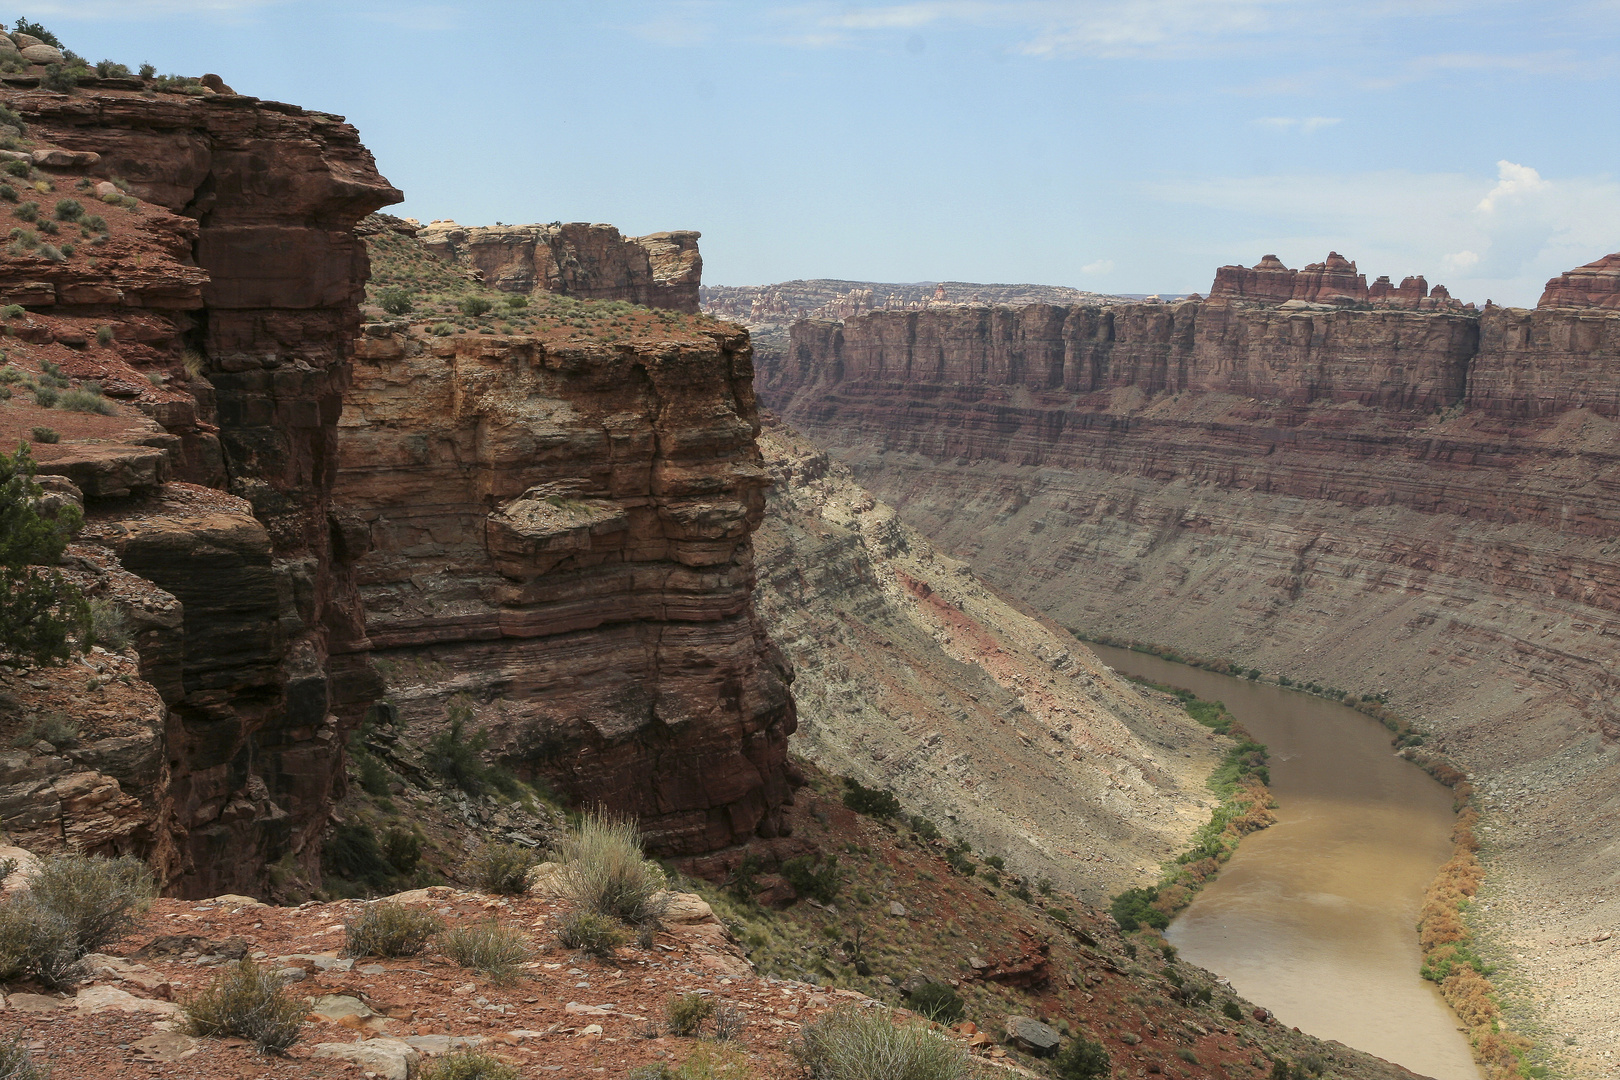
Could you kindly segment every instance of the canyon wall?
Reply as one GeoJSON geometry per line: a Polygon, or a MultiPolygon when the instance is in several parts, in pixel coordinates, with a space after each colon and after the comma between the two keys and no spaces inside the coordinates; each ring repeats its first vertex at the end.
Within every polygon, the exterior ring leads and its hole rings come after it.
{"type": "Polygon", "coordinates": [[[632,344],[479,335],[439,338],[387,325],[363,343],[347,400],[336,494],[357,563],[370,640],[394,678],[391,696],[407,726],[434,731],[451,699],[469,700],[501,761],[579,804],[635,814],[655,847],[676,854],[703,852],[754,836],[776,836],[793,777],[785,753],[796,722],[788,667],[769,641],[750,601],[754,572],[751,535],[760,522],[769,477],[759,459],[749,339],[733,328],[712,324],[632,344]]]}
{"type": "Polygon", "coordinates": [[[617,300],[693,313],[698,311],[702,264],[697,231],[673,231],[625,238],[611,225],[578,223],[565,224],[463,227],[447,220],[430,224],[419,233],[423,244],[439,257],[467,268],[491,287],[512,293],[550,292],[586,300],[617,300]]]}
{"type": "Polygon", "coordinates": [[[336,430],[366,272],[366,253],[351,231],[359,217],[399,198],[343,118],[231,93],[143,94],[140,80],[93,80],[74,96],[30,89],[22,75],[2,97],[25,120],[34,163],[64,197],[72,192],[109,221],[107,238],[59,260],[28,252],[8,260],[5,275],[39,331],[40,360],[57,355],[71,374],[96,375],[126,406],[120,438],[64,443],[41,454],[41,470],[73,478],[84,491],[92,539],[124,568],[158,585],[182,610],[176,635],[144,634],[139,646],[167,705],[165,790],[153,809],[176,852],[163,868],[170,890],[189,895],[263,891],[266,864],[287,857],[310,866],[334,791],[342,785],[341,726],[368,704],[375,689],[348,563],[332,542],[329,500],[336,430]]]}
{"type": "MultiPolygon", "coordinates": [[[[1597,998],[1539,983],[1541,950],[1608,929],[1596,902],[1620,885],[1612,844],[1620,787],[1620,709],[1615,706],[1620,649],[1620,400],[1620,315],[1601,306],[1567,306],[1602,291],[1601,263],[1549,284],[1550,301],[1537,309],[1408,310],[1393,306],[1219,300],[1178,304],[870,314],[841,324],[798,323],[789,349],[760,373],[761,402],[815,440],[908,523],[971,565],[990,584],[1078,631],[1145,640],[1358,692],[1380,692],[1473,774],[1490,824],[1495,961],[1515,963],[1556,1026],[1586,1032],[1597,998]]],[[[1612,956],[1582,975],[1582,987],[1620,974],[1612,956]]]]}

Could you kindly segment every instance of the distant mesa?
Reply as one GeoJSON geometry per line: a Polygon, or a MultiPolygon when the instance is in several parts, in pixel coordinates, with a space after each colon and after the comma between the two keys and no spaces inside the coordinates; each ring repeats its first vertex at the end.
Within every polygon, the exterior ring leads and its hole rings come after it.
{"type": "Polygon", "coordinates": [[[1548,281],[1538,303],[1537,308],[1589,308],[1620,309],[1620,253],[1615,253],[1561,274],[1548,281]]]}
{"type": "Polygon", "coordinates": [[[1263,303],[1285,303],[1294,302],[1348,306],[1364,304],[1414,310],[1471,310],[1473,304],[1464,305],[1453,299],[1443,285],[1430,288],[1424,276],[1408,276],[1396,287],[1388,276],[1380,276],[1369,286],[1354,262],[1335,252],[1329,252],[1325,260],[1297,270],[1287,267],[1275,254],[1267,254],[1253,267],[1231,265],[1218,268],[1209,300],[1239,300],[1263,303]]]}

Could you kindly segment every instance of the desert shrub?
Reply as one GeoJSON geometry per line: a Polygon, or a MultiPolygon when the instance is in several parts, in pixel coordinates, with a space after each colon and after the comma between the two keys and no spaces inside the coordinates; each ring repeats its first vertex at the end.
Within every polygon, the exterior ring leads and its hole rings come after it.
{"type": "Polygon", "coordinates": [[[898,799],[890,792],[881,789],[867,788],[853,778],[844,778],[845,791],[842,798],[843,804],[848,808],[858,813],[877,818],[886,819],[898,815],[901,811],[901,805],[898,799]]]}
{"type": "Polygon", "coordinates": [[[524,788],[508,770],[485,763],[481,754],[488,748],[488,733],[481,729],[467,733],[468,722],[474,718],[473,706],[460,699],[451,702],[446,711],[449,723],[446,728],[430,739],[425,757],[428,767],[468,795],[481,795],[493,788],[509,798],[517,798],[524,793],[524,788]]]}
{"type": "Polygon", "coordinates": [[[740,1038],[747,1022],[744,1013],[737,1007],[722,1001],[715,1005],[713,1019],[715,1040],[722,1042],[733,1042],[740,1038]]]}
{"type": "Polygon", "coordinates": [[[116,411],[116,406],[109,400],[100,394],[83,388],[61,392],[56,407],[66,410],[104,415],[113,415],[116,411]]]}
{"type": "Polygon", "coordinates": [[[508,895],[520,895],[526,891],[528,871],[540,861],[534,850],[516,844],[488,841],[479,847],[469,858],[463,868],[464,875],[484,892],[508,895]]]}
{"type": "Polygon", "coordinates": [[[248,957],[218,972],[211,984],[183,1003],[183,1012],[192,1034],[205,1037],[235,1037],[247,1039],[264,1052],[281,1053],[297,1041],[307,1010],[305,1004],[287,994],[276,976],[248,957]]]}
{"type": "Polygon", "coordinates": [[[146,910],[156,894],[156,884],[146,864],[133,857],[110,858],[62,854],[47,857],[27,889],[31,902],[61,915],[71,925],[73,946],[79,955],[95,951],[123,936],[134,925],[136,913],[146,910]]]}
{"type": "Polygon", "coordinates": [[[20,748],[30,746],[34,743],[43,740],[59,748],[72,747],[79,743],[80,727],[61,713],[52,712],[37,717],[20,732],[14,741],[14,745],[20,748]]]}
{"type": "Polygon", "coordinates": [[[561,865],[563,892],[584,910],[635,924],[655,922],[661,914],[662,895],[668,883],[662,870],[643,855],[640,830],[632,820],[616,820],[596,811],[586,813],[555,849],[554,856],[561,865]]]}
{"type": "MultiPolygon", "coordinates": [[[[25,179],[31,175],[31,165],[26,161],[18,160],[10,160],[2,167],[5,173],[12,176],[25,179]]],[[[37,216],[37,203],[34,203],[34,211],[37,216]]]]}
{"type": "Polygon", "coordinates": [[[497,982],[506,982],[515,978],[521,967],[530,957],[529,939],[491,919],[455,928],[438,935],[439,950],[457,964],[480,972],[497,982]]]}
{"type": "Polygon", "coordinates": [[[19,197],[16,188],[12,185],[8,183],[0,183],[0,199],[9,202],[17,202],[19,197]]]}
{"type": "Polygon", "coordinates": [[[842,1006],[804,1025],[797,1053],[810,1075],[818,1080],[867,1080],[877,1076],[888,1080],[953,1080],[970,1075],[967,1051],[948,1037],[921,1023],[894,1024],[886,1010],[842,1006]]]}
{"type": "Polygon", "coordinates": [[[8,401],[12,398],[13,393],[9,386],[0,384],[0,401],[8,401]]]}
{"type": "Polygon", "coordinates": [[[0,981],[7,982],[30,977],[37,979],[48,987],[60,987],[71,983],[77,975],[79,955],[73,948],[71,923],[63,916],[32,902],[26,895],[0,904],[0,981]]]}
{"type": "Polygon", "coordinates": [[[1099,1080],[1111,1076],[1111,1060],[1102,1043],[1077,1035],[1059,1054],[1054,1063],[1059,1080],[1099,1080]]]}
{"type": "Polygon", "coordinates": [[[36,426],[31,429],[31,436],[34,443],[53,444],[58,442],[60,437],[58,432],[49,427],[36,426]]]}
{"type": "Polygon", "coordinates": [[[42,89],[71,94],[76,91],[79,79],[79,69],[72,68],[57,64],[49,64],[39,83],[42,89]]]}
{"type": "Polygon", "coordinates": [[[20,1032],[16,1032],[10,1037],[0,1042],[0,1080],[48,1080],[50,1073],[48,1068],[42,1068],[34,1062],[20,1032]]]}
{"type": "Polygon", "coordinates": [[[63,47],[60,39],[41,24],[19,17],[13,28],[13,33],[23,34],[37,38],[46,44],[59,49],[63,47]]]}
{"type": "Polygon", "coordinates": [[[71,505],[59,508],[51,518],[44,517],[37,508],[44,491],[34,481],[35,465],[25,443],[12,455],[0,454],[0,667],[24,668],[67,661],[76,642],[82,642],[90,633],[90,608],[81,593],[56,570],[41,568],[55,563],[82,521],[81,511],[71,505]]]}
{"type": "Polygon", "coordinates": [[[48,261],[55,262],[64,261],[67,257],[66,253],[55,245],[51,244],[41,244],[35,253],[48,261]]]}
{"type": "Polygon", "coordinates": [[[913,831],[923,840],[932,840],[940,838],[941,834],[938,828],[926,818],[919,815],[914,815],[909,818],[909,823],[913,831]]]}
{"type": "Polygon", "coordinates": [[[35,201],[31,200],[20,204],[13,210],[13,216],[25,222],[37,222],[39,215],[39,204],[35,201]]]}
{"type": "Polygon", "coordinates": [[[1223,1004],[1221,1010],[1226,1017],[1234,1022],[1239,1023],[1243,1022],[1244,1016],[1242,1008],[1234,1000],[1228,999],[1223,1004]]]}
{"type": "Polygon", "coordinates": [[[585,911],[574,910],[563,916],[558,925],[558,940],[565,948],[574,949],[604,958],[612,957],[616,949],[630,940],[630,934],[619,921],[608,916],[585,911]]]}
{"type": "Polygon", "coordinates": [[[710,1019],[714,1012],[714,1003],[709,996],[695,993],[669,995],[665,1003],[665,1016],[669,1033],[679,1036],[691,1036],[697,1033],[704,1022],[710,1019]]]}
{"type": "Polygon", "coordinates": [[[1177,1056],[1187,1063],[1195,1065],[1201,1064],[1195,1052],[1188,1048],[1181,1048],[1177,1050],[1177,1056]]]}
{"type": "Polygon", "coordinates": [[[98,214],[85,219],[80,223],[85,227],[93,232],[104,233],[108,232],[108,226],[106,220],[98,214]]]}
{"type": "Polygon", "coordinates": [[[138,76],[144,80],[153,78],[156,74],[156,70],[155,65],[148,63],[142,63],[138,70],[138,76]]]}
{"type": "Polygon", "coordinates": [[[346,821],[336,827],[332,835],[325,840],[322,846],[321,859],[323,874],[339,878],[377,892],[385,890],[392,875],[390,866],[384,857],[373,829],[360,821],[346,821]]]}
{"type": "Polygon", "coordinates": [[[528,298],[519,294],[505,296],[504,302],[507,308],[511,311],[515,312],[527,308],[529,303],[528,298]]]}
{"type": "Polygon", "coordinates": [[[419,1075],[419,1080],[518,1080],[519,1072],[515,1067],[504,1062],[494,1054],[472,1050],[450,1052],[425,1066],[419,1075]]]}
{"type": "Polygon", "coordinates": [[[444,929],[444,922],[433,913],[390,901],[380,901],[365,906],[357,916],[345,920],[345,954],[354,957],[369,956],[390,957],[413,956],[421,952],[432,938],[444,929]]]}
{"type": "Polygon", "coordinates": [[[908,1004],[911,1009],[930,1020],[951,1025],[961,1019],[965,1012],[965,1005],[959,994],[948,985],[937,982],[927,982],[908,993],[908,1004]]]}
{"type": "Polygon", "coordinates": [[[489,299],[478,296],[468,296],[462,300],[458,306],[462,313],[471,317],[478,317],[488,313],[492,309],[493,305],[489,299]]]}
{"type": "Polygon", "coordinates": [[[0,125],[14,127],[20,132],[26,132],[26,125],[19,114],[7,106],[0,105],[0,125]]]}
{"type": "Polygon", "coordinates": [[[420,863],[422,852],[422,841],[420,836],[413,831],[395,826],[388,829],[384,834],[382,840],[382,852],[385,859],[402,874],[412,874],[420,863]]]}
{"type": "Polygon", "coordinates": [[[57,220],[62,221],[77,221],[83,217],[85,213],[83,206],[77,199],[65,198],[57,201],[54,208],[54,213],[57,220]]]}
{"type": "Polygon", "coordinates": [[[105,325],[98,328],[95,335],[97,343],[102,346],[110,345],[113,342],[115,335],[114,329],[109,325],[105,325]]]}
{"type": "Polygon", "coordinates": [[[26,309],[19,305],[11,304],[0,308],[0,318],[7,319],[21,318],[27,315],[26,309]]]}
{"type": "Polygon", "coordinates": [[[837,856],[806,855],[784,861],[780,872],[800,896],[812,898],[823,904],[834,903],[842,887],[842,877],[838,869],[837,856]]]}
{"type": "Polygon", "coordinates": [[[1158,898],[1158,890],[1150,887],[1142,887],[1128,890],[1112,898],[1109,911],[1124,931],[1133,931],[1144,925],[1158,930],[1169,926],[1169,915],[1152,906],[1158,898]]]}
{"type": "Polygon", "coordinates": [[[410,312],[414,307],[410,293],[402,287],[393,286],[382,289],[378,294],[377,303],[387,314],[400,315],[410,312]]]}
{"type": "Polygon", "coordinates": [[[55,406],[60,398],[61,392],[57,389],[47,385],[41,384],[35,386],[33,392],[36,405],[42,408],[51,408],[55,406]]]}

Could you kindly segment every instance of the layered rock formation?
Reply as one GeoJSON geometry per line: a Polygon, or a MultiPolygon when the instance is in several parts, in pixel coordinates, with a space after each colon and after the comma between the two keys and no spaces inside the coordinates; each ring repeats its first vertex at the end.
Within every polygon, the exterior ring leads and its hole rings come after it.
{"type": "Polygon", "coordinates": [[[1594,308],[1613,309],[1620,308],[1620,253],[1614,253],[1562,274],[1548,282],[1538,303],[1538,308],[1594,308]]]}
{"type": "Polygon", "coordinates": [[[617,300],[692,313],[697,312],[702,263],[697,244],[701,234],[695,231],[660,232],[640,237],[624,237],[611,225],[579,223],[539,225],[464,227],[452,221],[436,221],[420,232],[424,246],[440,257],[473,271],[484,283],[506,292],[525,294],[541,291],[590,300],[617,300]]]}
{"type": "Polygon", "coordinates": [[[62,196],[73,191],[109,221],[106,242],[65,259],[26,255],[8,260],[0,287],[37,313],[39,361],[57,357],[74,374],[95,375],[150,418],[151,434],[122,420],[125,441],[65,443],[42,455],[42,470],[72,476],[82,485],[94,539],[104,552],[178,601],[177,633],[142,639],[142,660],[168,706],[165,788],[146,832],[173,837],[175,854],[163,864],[173,891],[195,895],[262,889],[266,864],[288,855],[309,862],[341,774],[340,726],[370,702],[374,689],[347,564],[333,546],[328,512],[335,430],[366,270],[366,252],[351,231],[360,216],[401,197],[379,174],[353,128],[340,118],[228,93],[142,95],[131,80],[93,80],[77,95],[11,88],[0,97],[26,121],[34,159],[62,196]],[[117,344],[85,352],[102,325],[117,344]]]}
{"type": "Polygon", "coordinates": [[[472,698],[502,760],[579,803],[637,815],[653,843],[672,854],[706,851],[754,835],[775,836],[790,792],[785,742],[796,726],[786,665],[771,647],[752,606],[753,558],[750,535],[759,524],[768,475],[759,462],[749,340],[734,328],[718,327],[615,346],[591,338],[547,343],[528,337],[422,338],[403,331],[367,343],[347,398],[337,490],[348,551],[356,552],[369,637],[390,665],[434,674],[399,680],[392,695],[406,724],[434,727],[455,694],[472,698]]]}
{"type": "Polygon", "coordinates": [[[1379,276],[1370,287],[1353,262],[1332,251],[1322,263],[1310,263],[1302,270],[1289,269],[1276,255],[1267,254],[1253,267],[1230,265],[1219,268],[1209,295],[1209,300],[1240,300],[1258,303],[1288,303],[1351,306],[1371,303],[1377,306],[1424,310],[1464,310],[1465,306],[1453,300],[1444,286],[1437,286],[1431,291],[1424,276],[1406,276],[1398,287],[1386,276],[1379,276]]]}
{"type": "MultiPolygon", "coordinates": [[[[1547,896],[1562,900],[1557,931],[1507,921],[1501,941],[1597,933],[1595,899],[1619,883],[1603,869],[1604,821],[1620,782],[1615,670],[1620,660],[1620,566],[1611,541],[1620,524],[1618,316],[1602,308],[1482,311],[1322,310],[1228,299],[1183,305],[868,315],[842,325],[800,323],[787,356],[761,375],[761,399],[815,439],[921,531],[965,558],[992,583],[1071,627],[1157,642],[1358,691],[1383,691],[1492,792],[1535,793],[1495,823],[1497,912],[1545,914],[1547,896]]],[[[1551,1006],[1565,1030],[1586,1031],[1578,993],[1551,1006]]]]}
{"type": "Polygon", "coordinates": [[[1182,850],[1213,804],[1203,784],[1220,752],[1215,738],[1179,708],[1129,686],[1068,635],[987,590],[963,563],[943,554],[851,479],[848,471],[781,425],[768,424],[759,441],[775,480],[757,541],[762,572],[755,595],[763,620],[795,666],[800,728],[794,747],[822,768],[898,794],[905,806],[983,851],[1001,854],[1010,869],[1033,881],[1045,877],[1092,903],[1156,879],[1158,861],[1182,850]]]}

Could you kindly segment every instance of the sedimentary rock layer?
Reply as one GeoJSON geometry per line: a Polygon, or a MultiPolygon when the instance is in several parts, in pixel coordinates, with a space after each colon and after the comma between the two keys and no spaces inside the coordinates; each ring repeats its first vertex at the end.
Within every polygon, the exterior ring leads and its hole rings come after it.
{"type": "Polygon", "coordinates": [[[768,476],[758,456],[750,347],[745,333],[723,330],[619,347],[596,341],[547,345],[526,337],[416,337],[403,332],[368,342],[346,400],[337,490],[346,549],[356,553],[368,637],[390,664],[434,672],[394,694],[407,724],[436,725],[452,695],[467,694],[502,760],[580,804],[635,814],[658,847],[677,854],[705,851],[752,835],[775,836],[790,792],[785,744],[795,725],[787,666],[771,647],[751,604],[753,557],[750,535],[760,522],[768,476]]]}
{"type": "Polygon", "coordinates": [[[618,300],[693,313],[697,312],[702,263],[697,244],[701,234],[695,231],[660,232],[640,237],[624,237],[611,225],[578,223],[541,225],[463,227],[452,222],[435,222],[419,233],[424,246],[442,258],[463,265],[492,287],[514,293],[550,292],[586,300],[618,300]]]}
{"type": "MultiPolygon", "coordinates": [[[[867,316],[842,325],[800,323],[789,352],[761,377],[761,400],[805,431],[920,530],[967,560],[990,582],[1071,627],[1148,640],[1358,691],[1381,691],[1473,772],[1494,806],[1515,811],[1494,824],[1501,911],[1544,912],[1546,896],[1566,901],[1555,938],[1604,930],[1595,900],[1616,885],[1609,837],[1620,778],[1620,712],[1614,705],[1620,636],[1620,452],[1620,315],[1602,309],[1487,309],[1480,313],[1297,309],[1221,301],[1117,308],[1044,308],[867,316]]],[[[1539,943],[1546,930],[1511,921],[1504,936],[1539,943]]],[[[1578,1001],[1567,999],[1553,1020],[1582,1031],[1578,1001]]]]}
{"type": "MultiPolygon", "coordinates": [[[[172,890],[191,895],[261,890],[266,864],[289,854],[309,862],[342,772],[339,725],[369,702],[374,689],[349,571],[332,544],[329,505],[335,432],[366,273],[366,251],[351,230],[361,216],[402,196],[381,177],[354,129],[336,117],[234,94],[143,94],[114,80],[71,95],[31,90],[7,91],[4,102],[24,118],[62,192],[78,191],[94,210],[103,188],[120,227],[100,258],[9,260],[0,287],[29,295],[19,301],[53,319],[94,319],[112,328],[123,362],[163,383],[189,349],[185,378],[161,393],[133,385],[127,395],[174,437],[147,441],[164,460],[143,470],[130,448],[82,447],[95,461],[45,461],[44,470],[99,478],[109,464],[135,480],[84,489],[97,536],[130,568],[179,598],[185,613],[177,679],[164,681],[173,818],[167,827],[180,839],[172,890]]],[[[70,349],[86,344],[47,319],[70,349]]],[[[155,669],[177,659],[153,656],[155,669]]]]}

